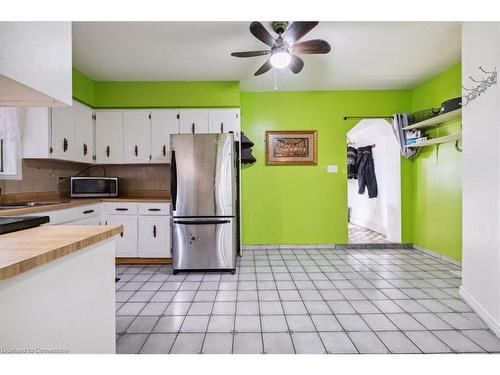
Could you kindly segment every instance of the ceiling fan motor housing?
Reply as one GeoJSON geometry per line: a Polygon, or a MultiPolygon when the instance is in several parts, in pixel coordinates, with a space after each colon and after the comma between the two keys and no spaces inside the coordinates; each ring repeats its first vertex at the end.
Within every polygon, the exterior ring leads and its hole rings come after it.
{"type": "Polygon", "coordinates": [[[287,29],[289,24],[288,21],[273,21],[271,25],[273,30],[279,35],[283,34],[287,29]]]}

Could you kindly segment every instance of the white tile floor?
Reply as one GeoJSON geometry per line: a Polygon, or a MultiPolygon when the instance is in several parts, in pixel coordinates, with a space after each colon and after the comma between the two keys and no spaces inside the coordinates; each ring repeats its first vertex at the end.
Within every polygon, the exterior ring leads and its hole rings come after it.
{"type": "Polygon", "coordinates": [[[348,223],[348,242],[351,244],[357,244],[378,243],[387,243],[386,236],[382,234],[352,223],[348,223]]]}
{"type": "Polygon", "coordinates": [[[198,273],[173,275],[170,266],[117,266],[116,271],[121,280],[117,284],[117,353],[425,353],[455,353],[500,352],[500,342],[479,318],[459,297],[458,290],[461,280],[449,270],[458,270],[456,266],[422,254],[415,250],[386,249],[382,250],[314,250],[293,249],[246,251],[240,260],[236,274],[198,273]]]}

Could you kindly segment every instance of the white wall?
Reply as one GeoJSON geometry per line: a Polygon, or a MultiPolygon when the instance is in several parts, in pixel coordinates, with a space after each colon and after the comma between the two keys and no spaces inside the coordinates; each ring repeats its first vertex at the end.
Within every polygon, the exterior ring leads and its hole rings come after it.
{"type": "Polygon", "coordinates": [[[361,121],[346,134],[356,148],[372,144],[377,145],[372,150],[378,187],[378,197],[369,199],[367,191],[362,195],[358,194],[358,180],[348,180],[348,204],[351,209],[351,222],[368,228],[386,235],[388,240],[392,242],[401,242],[401,188],[400,165],[400,155],[399,146],[394,135],[390,124],[386,120],[375,119],[361,121]]]}
{"type": "Polygon", "coordinates": [[[72,105],[72,49],[71,22],[0,22],[0,106],[49,106],[72,105]]]}
{"type": "MultiPolygon", "coordinates": [[[[474,101],[465,106],[462,113],[463,143],[463,181],[462,204],[463,216],[462,285],[460,291],[462,296],[499,337],[500,335],[500,168],[500,104],[499,85],[492,87],[474,101]]],[[[500,22],[465,22],[462,28],[462,86],[469,88],[474,85],[469,76],[479,79],[485,76],[477,67],[481,66],[486,70],[500,69],[500,22]]]]}

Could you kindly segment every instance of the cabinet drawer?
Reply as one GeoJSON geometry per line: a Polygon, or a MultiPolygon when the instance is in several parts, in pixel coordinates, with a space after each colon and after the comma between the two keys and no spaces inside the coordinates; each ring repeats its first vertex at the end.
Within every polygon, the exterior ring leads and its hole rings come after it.
{"type": "Polygon", "coordinates": [[[115,203],[105,202],[104,207],[106,215],[137,215],[138,211],[137,207],[138,205],[134,203],[118,203],[120,202],[115,203]]]}
{"type": "Polygon", "coordinates": [[[65,209],[55,210],[43,212],[38,212],[33,214],[29,214],[21,215],[19,216],[49,216],[50,220],[48,225],[54,225],[66,223],[77,219],[76,214],[76,208],[69,208],[65,209]]]}
{"type": "Polygon", "coordinates": [[[76,208],[76,218],[77,220],[84,219],[96,216],[98,216],[100,212],[100,205],[98,204],[91,204],[93,205],[89,205],[81,206],[76,208]]]}
{"type": "Polygon", "coordinates": [[[140,215],[170,215],[170,203],[142,203],[138,205],[138,211],[140,215]]]}

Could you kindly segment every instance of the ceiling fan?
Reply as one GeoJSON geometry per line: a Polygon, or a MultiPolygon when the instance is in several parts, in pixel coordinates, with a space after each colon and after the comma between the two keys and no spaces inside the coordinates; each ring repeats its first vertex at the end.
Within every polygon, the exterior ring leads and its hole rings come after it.
{"type": "Polygon", "coordinates": [[[287,67],[296,75],[303,69],[304,62],[297,54],[325,54],[330,52],[331,48],[328,42],[320,39],[315,39],[302,42],[297,42],[310,31],[320,23],[316,21],[297,21],[290,24],[284,20],[278,22],[272,22],[273,31],[278,34],[278,38],[273,37],[260,22],[252,22],[250,25],[250,32],[258,39],[272,48],[267,50],[240,52],[234,52],[230,54],[235,57],[250,57],[270,55],[270,58],[254,73],[255,77],[268,71],[273,67],[280,69],[287,67]]]}

